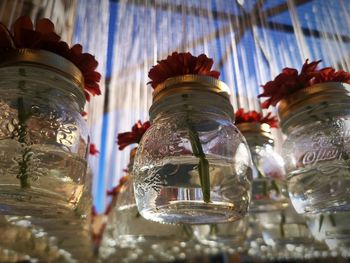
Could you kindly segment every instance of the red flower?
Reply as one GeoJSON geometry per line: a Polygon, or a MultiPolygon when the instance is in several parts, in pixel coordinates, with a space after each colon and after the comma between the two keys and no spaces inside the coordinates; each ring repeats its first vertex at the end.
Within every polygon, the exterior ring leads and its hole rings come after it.
{"type": "Polygon", "coordinates": [[[235,123],[237,124],[250,122],[254,122],[265,123],[269,125],[270,125],[271,128],[277,128],[278,126],[278,121],[276,117],[272,117],[271,114],[273,113],[269,112],[264,118],[262,114],[255,111],[249,111],[245,113],[243,108],[239,108],[235,114],[235,123]]]}
{"type": "Polygon", "coordinates": [[[10,49],[15,49],[15,44],[11,34],[8,30],[4,25],[0,23],[0,50],[2,51],[6,51],[10,49]]]}
{"type": "Polygon", "coordinates": [[[110,211],[111,213],[112,208],[112,204],[110,204],[112,203],[108,204],[106,208],[104,213],[105,215],[109,215],[110,211]]]}
{"type": "Polygon", "coordinates": [[[119,133],[117,138],[117,142],[119,146],[119,150],[122,150],[127,146],[134,143],[139,143],[143,135],[147,130],[150,126],[150,122],[148,121],[146,121],[143,125],[140,120],[132,127],[132,131],[131,132],[119,133]]]}
{"type": "Polygon", "coordinates": [[[304,64],[299,75],[297,70],[292,68],[284,68],[280,74],[272,81],[267,82],[266,84],[262,86],[265,91],[257,97],[270,97],[262,103],[262,108],[267,108],[271,105],[275,106],[280,100],[297,91],[311,85],[311,80],[316,76],[318,72],[316,68],[318,64],[321,60],[313,62],[309,64],[307,59],[304,64]]]}
{"type": "Polygon", "coordinates": [[[91,143],[93,144],[90,144],[89,153],[92,155],[97,155],[99,152],[96,147],[95,144],[91,143]]]}
{"type": "Polygon", "coordinates": [[[342,70],[337,71],[336,72],[334,68],[328,67],[320,70],[318,74],[316,75],[314,80],[313,83],[317,83],[332,82],[341,82],[350,84],[350,74],[342,70]]]}
{"type": "Polygon", "coordinates": [[[188,52],[186,53],[180,53],[174,52],[170,55],[165,60],[157,61],[159,63],[157,65],[153,66],[148,75],[151,80],[148,84],[150,84],[154,89],[159,84],[163,82],[167,79],[173,77],[189,74],[194,74],[210,76],[216,78],[218,78],[220,74],[218,71],[211,71],[211,68],[214,62],[204,54],[202,54],[197,57],[188,52]]]}
{"type": "Polygon", "coordinates": [[[90,95],[100,95],[101,93],[98,83],[102,76],[94,70],[98,67],[98,63],[92,55],[87,53],[82,53],[82,47],[78,44],[70,48],[66,42],[60,41],[60,36],[55,33],[54,24],[48,19],[40,19],[36,21],[35,30],[31,19],[27,16],[22,16],[16,20],[13,26],[13,36],[4,25],[0,23],[0,52],[5,52],[11,49],[22,48],[37,49],[41,49],[49,51],[61,56],[69,60],[79,68],[84,77],[84,84],[86,99],[90,101],[90,95]]]}
{"type": "Polygon", "coordinates": [[[111,189],[112,190],[108,190],[107,193],[108,196],[116,196],[120,191],[123,185],[129,180],[129,176],[127,175],[125,175],[121,177],[119,181],[119,184],[111,189]]]}
{"type": "Polygon", "coordinates": [[[350,84],[350,74],[342,70],[337,71],[333,68],[329,67],[324,68],[320,70],[317,70],[317,66],[322,60],[312,62],[309,64],[307,59],[303,66],[299,75],[298,74],[297,70],[288,68],[283,69],[282,73],[277,76],[273,81],[269,81],[264,85],[262,85],[264,92],[257,97],[269,97],[262,105],[263,108],[267,108],[271,105],[275,106],[280,100],[285,98],[289,95],[299,90],[310,86],[314,84],[320,83],[331,82],[341,82],[350,84]]]}
{"type": "Polygon", "coordinates": [[[87,116],[88,113],[86,111],[82,111],[81,114],[82,118],[83,117],[87,116]]]}
{"type": "Polygon", "coordinates": [[[257,194],[255,194],[254,197],[255,200],[262,200],[268,198],[268,197],[263,195],[257,194]]]}

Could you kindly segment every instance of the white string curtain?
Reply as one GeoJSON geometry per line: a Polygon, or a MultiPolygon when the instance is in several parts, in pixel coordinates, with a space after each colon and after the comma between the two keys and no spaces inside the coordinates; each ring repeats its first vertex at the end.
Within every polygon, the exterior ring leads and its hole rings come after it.
{"type": "Polygon", "coordinates": [[[19,16],[24,15],[30,16],[33,22],[40,18],[49,18],[55,25],[55,30],[61,37],[65,41],[70,44],[72,40],[77,0],[8,0],[0,0],[0,21],[10,29],[12,25],[19,16]]]}
{"type": "MultiPolygon", "coordinates": [[[[108,30],[109,28],[109,0],[79,0],[77,3],[77,8],[75,18],[75,24],[72,44],[79,43],[83,45],[83,51],[94,55],[99,64],[97,70],[102,76],[100,83],[100,87],[102,94],[99,96],[91,96],[91,101],[86,103],[87,121],[90,132],[90,142],[95,144],[97,149],[101,149],[102,135],[102,127],[105,99],[106,93],[105,82],[107,67],[108,30]]],[[[97,199],[105,194],[105,189],[98,189],[99,181],[104,179],[99,176],[99,174],[101,159],[99,155],[89,157],[89,167],[91,170],[93,176],[92,180],[92,193],[94,198],[97,199]]]]}

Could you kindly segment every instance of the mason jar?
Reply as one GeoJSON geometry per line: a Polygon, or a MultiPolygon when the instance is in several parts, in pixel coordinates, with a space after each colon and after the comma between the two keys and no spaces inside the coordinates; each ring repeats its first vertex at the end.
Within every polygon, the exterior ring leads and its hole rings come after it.
{"type": "Polygon", "coordinates": [[[248,226],[248,218],[247,216],[241,219],[231,222],[218,224],[202,225],[197,225],[193,226],[194,232],[197,239],[200,244],[207,245],[217,247],[221,247],[225,246],[237,249],[240,247],[242,248],[244,244],[246,237],[248,226]]]}
{"type": "Polygon", "coordinates": [[[192,235],[192,231],[189,226],[165,224],[158,223],[153,221],[147,220],[140,215],[137,209],[134,195],[133,182],[132,177],[128,176],[125,183],[121,185],[120,190],[113,203],[113,206],[109,215],[99,251],[100,256],[102,260],[114,262],[116,258],[127,258],[134,254],[134,256],[137,254],[137,260],[141,262],[146,260],[141,260],[141,256],[152,254],[158,261],[164,261],[168,257],[178,257],[177,252],[181,249],[180,245],[185,242],[191,239],[192,235]],[[140,252],[135,254],[136,247],[140,252]],[[159,253],[163,254],[163,259],[159,253]]]}
{"type": "Polygon", "coordinates": [[[296,211],[290,203],[283,209],[274,211],[270,211],[265,213],[258,213],[257,216],[262,228],[262,235],[265,243],[270,246],[280,246],[291,245],[302,248],[309,247],[315,242],[308,228],[304,217],[296,213],[296,211]]]}
{"type": "Polygon", "coordinates": [[[53,53],[41,50],[17,49],[0,54],[0,198],[1,214],[15,215],[48,216],[74,209],[82,196],[85,181],[88,134],[85,122],[80,114],[85,102],[83,77],[79,69],[69,61],[53,53]]]}
{"type": "Polygon", "coordinates": [[[337,82],[330,82],[310,86],[291,95],[279,103],[278,108],[282,131],[286,134],[287,138],[283,146],[283,156],[286,165],[289,196],[297,212],[303,214],[314,214],[350,210],[350,175],[349,171],[350,159],[350,85],[337,82]]]}
{"type": "Polygon", "coordinates": [[[242,135],[233,123],[233,109],[230,103],[228,86],[212,77],[196,75],[185,75],[168,79],[157,86],[153,94],[153,103],[149,111],[152,124],[142,138],[136,154],[133,172],[136,201],[140,214],[147,219],[167,223],[206,224],[234,221],[242,218],[246,213],[250,199],[250,180],[252,169],[252,163],[248,147],[242,135]]]}
{"type": "Polygon", "coordinates": [[[274,140],[272,135],[270,126],[266,123],[254,122],[237,123],[237,127],[242,133],[246,139],[249,146],[255,168],[253,171],[252,192],[251,202],[249,208],[249,212],[252,213],[265,212],[282,209],[288,206],[288,201],[285,183],[285,173],[283,159],[274,149],[274,140]]]}
{"type": "Polygon", "coordinates": [[[349,222],[350,212],[339,212],[307,216],[306,219],[309,228],[312,234],[315,239],[321,242],[325,242],[329,249],[334,250],[345,250],[349,251],[350,245],[350,227],[349,222]]]}

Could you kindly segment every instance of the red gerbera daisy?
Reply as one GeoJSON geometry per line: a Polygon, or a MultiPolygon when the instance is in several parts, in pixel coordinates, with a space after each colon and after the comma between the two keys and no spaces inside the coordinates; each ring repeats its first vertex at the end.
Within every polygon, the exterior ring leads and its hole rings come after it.
{"type": "Polygon", "coordinates": [[[186,53],[180,53],[174,52],[164,60],[160,60],[157,65],[153,66],[148,75],[151,80],[149,83],[154,89],[159,84],[163,82],[167,79],[173,77],[189,74],[194,74],[210,76],[215,78],[219,78],[220,72],[210,70],[214,63],[213,59],[208,58],[205,54],[202,54],[197,57],[188,52],[186,53]]]}
{"type": "Polygon", "coordinates": [[[241,108],[237,110],[235,114],[235,122],[236,124],[254,122],[265,123],[269,125],[272,128],[277,128],[278,126],[278,121],[276,117],[271,116],[272,113],[270,111],[266,116],[262,117],[264,116],[260,113],[255,111],[250,111],[246,112],[245,113],[243,108],[241,108]]]}
{"type": "Polygon", "coordinates": [[[150,126],[150,122],[148,121],[146,121],[143,125],[140,120],[132,127],[132,131],[118,134],[117,141],[117,142],[119,146],[119,150],[122,150],[127,146],[134,143],[139,143],[143,135],[147,130],[150,126]]]}
{"type": "Polygon", "coordinates": [[[95,71],[98,65],[98,63],[92,55],[87,53],[82,53],[82,46],[78,44],[75,45],[70,48],[66,42],[60,41],[60,36],[56,34],[54,24],[47,18],[36,20],[35,29],[31,19],[27,16],[22,16],[16,20],[13,26],[13,34],[2,24],[0,22],[0,52],[5,52],[11,49],[29,48],[30,49],[41,49],[49,51],[61,56],[69,60],[80,69],[84,78],[84,86],[86,99],[90,101],[90,95],[100,95],[101,93],[98,83],[101,78],[101,74],[95,71]]]}

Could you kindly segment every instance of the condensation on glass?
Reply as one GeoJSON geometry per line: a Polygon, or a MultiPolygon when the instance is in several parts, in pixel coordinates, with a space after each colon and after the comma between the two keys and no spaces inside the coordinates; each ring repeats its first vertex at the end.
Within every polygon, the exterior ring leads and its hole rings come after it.
{"type": "Polygon", "coordinates": [[[50,52],[39,50],[20,49],[1,54],[0,66],[0,196],[1,214],[10,215],[21,215],[42,216],[43,212],[46,216],[53,215],[76,208],[83,193],[86,171],[86,163],[88,139],[88,133],[85,122],[82,118],[81,114],[85,101],[83,86],[83,78],[80,71],[69,61],[50,52]]]}
{"type": "Polygon", "coordinates": [[[229,100],[229,89],[225,84],[211,77],[194,75],[186,75],[181,77],[170,78],[156,88],[153,94],[153,103],[150,109],[150,115],[152,124],[143,137],[138,148],[133,171],[136,200],[139,212],[147,219],[168,223],[177,223],[202,224],[234,221],[243,217],[246,213],[250,199],[250,180],[252,169],[252,162],[248,147],[242,135],[233,123],[233,110],[229,100]],[[204,177],[205,172],[209,177],[204,177]],[[202,164],[207,162],[207,166],[202,164]]]}

